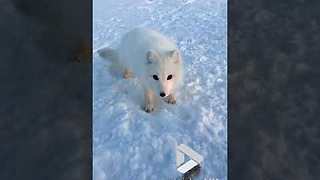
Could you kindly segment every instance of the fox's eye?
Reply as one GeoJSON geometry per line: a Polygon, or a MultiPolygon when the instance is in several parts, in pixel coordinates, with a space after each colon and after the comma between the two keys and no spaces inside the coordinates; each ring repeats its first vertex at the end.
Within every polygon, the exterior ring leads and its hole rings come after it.
{"type": "Polygon", "coordinates": [[[172,79],[172,75],[168,75],[167,80],[168,80],[172,79]]]}
{"type": "Polygon", "coordinates": [[[159,80],[159,79],[157,75],[153,75],[153,79],[155,80],[159,80]]]}

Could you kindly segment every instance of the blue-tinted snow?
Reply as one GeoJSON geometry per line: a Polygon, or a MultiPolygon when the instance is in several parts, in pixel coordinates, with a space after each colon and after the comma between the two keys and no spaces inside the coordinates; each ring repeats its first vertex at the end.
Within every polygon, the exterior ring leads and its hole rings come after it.
{"type": "Polygon", "coordinates": [[[227,5],[226,0],[173,0],[169,1],[159,0],[94,0],[94,19],[93,23],[94,33],[93,39],[94,43],[94,50],[107,46],[116,47],[122,35],[133,28],[139,26],[155,29],[175,40],[182,52],[185,68],[185,74],[184,85],[178,97],[177,105],[171,105],[161,102],[156,111],[150,114],[146,113],[142,110],[143,102],[143,93],[137,79],[125,80],[111,74],[108,69],[111,64],[103,60],[94,53],[93,106],[93,164],[95,180],[144,180],[174,179],[180,175],[175,169],[175,144],[183,143],[189,146],[204,156],[204,163],[200,174],[195,178],[200,180],[217,178],[222,180],[227,178],[227,112],[226,95],[227,77],[226,42],[226,18],[227,5]]]}

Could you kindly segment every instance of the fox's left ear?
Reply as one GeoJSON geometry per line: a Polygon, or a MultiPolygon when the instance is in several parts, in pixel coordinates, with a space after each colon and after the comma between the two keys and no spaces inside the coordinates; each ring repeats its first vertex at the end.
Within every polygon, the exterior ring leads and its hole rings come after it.
{"type": "Polygon", "coordinates": [[[159,57],[158,53],[152,50],[149,50],[146,55],[146,57],[148,64],[152,64],[153,63],[159,59],[159,57]]]}
{"type": "Polygon", "coordinates": [[[180,52],[177,50],[171,50],[173,51],[169,51],[168,54],[171,59],[173,59],[175,64],[176,64],[180,63],[181,59],[180,52]]]}

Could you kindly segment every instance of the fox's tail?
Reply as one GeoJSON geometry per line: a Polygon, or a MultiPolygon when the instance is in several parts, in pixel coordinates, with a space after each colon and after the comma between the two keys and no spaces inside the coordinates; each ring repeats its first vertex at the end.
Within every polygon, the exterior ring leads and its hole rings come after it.
{"type": "Polygon", "coordinates": [[[108,47],[106,47],[101,49],[100,49],[97,51],[100,57],[102,57],[102,58],[110,60],[112,63],[116,63],[118,62],[118,58],[119,58],[118,54],[116,50],[108,47]]]}
{"type": "Polygon", "coordinates": [[[119,61],[119,56],[118,52],[114,49],[108,47],[100,49],[97,52],[101,58],[108,60],[111,62],[111,66],[109,66],[109,69],[111,73],[117,75],[122,72],[124,72],[124,68],[119,61]]]}

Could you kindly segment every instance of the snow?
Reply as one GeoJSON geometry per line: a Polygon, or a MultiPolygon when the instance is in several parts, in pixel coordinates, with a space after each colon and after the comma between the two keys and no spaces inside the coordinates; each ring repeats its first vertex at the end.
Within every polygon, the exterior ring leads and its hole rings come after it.
{"type": "Polygon", "coordinates": [[[177,171],[175,159],[176,145],[184,143],[204,157],[200,174],[193,179],[217,179],[222,180],[227,179],[227,77],[226,42],[227,0],[173,0],[169,1],[159,0],[94,0],[93,29],[94,33],[93,37],[94,51],[107,46],[116,47],[124,34],[135,27],[147,27],[158,31],[175,40],[182,53],[184,61],[184,85],[178,95],[176,105],[171,105],[161,101],[155,112],[149,114],[143,111],[143,91],[137,79],[125,80],[109,71],[110,63],[97,56],[94,52],[93,71],[93,175],[95,180],[144,180],[175,179],[182,175],[177,171]]]}

